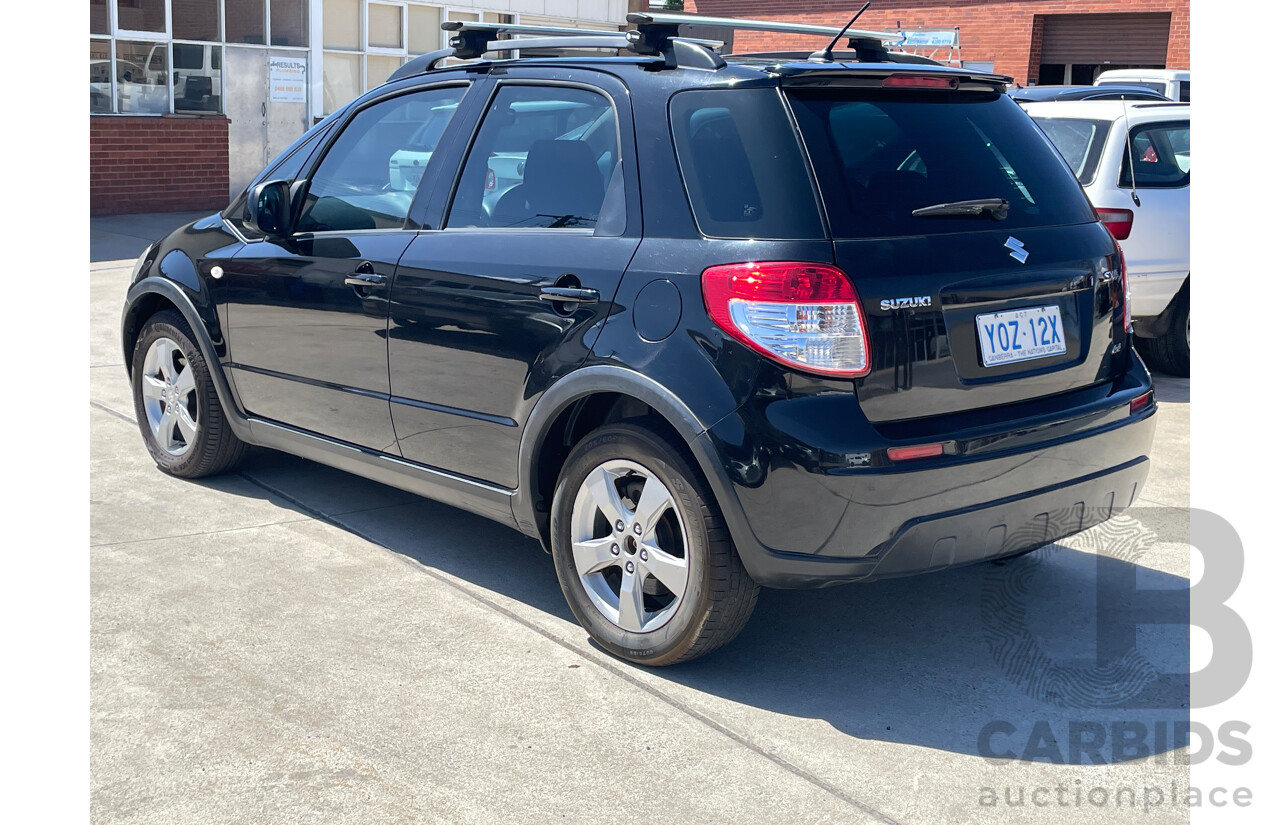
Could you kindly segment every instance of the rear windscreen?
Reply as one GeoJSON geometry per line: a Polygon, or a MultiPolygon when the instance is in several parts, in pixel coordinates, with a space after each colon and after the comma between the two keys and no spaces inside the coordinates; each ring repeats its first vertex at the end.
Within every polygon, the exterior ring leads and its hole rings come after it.
{"type": "Polygon", "coordinates": [[[825,201],[835,238],[894,237],[971,231],[996,225],[1003,229],[1093,222],[1094,213],[1074,176],[1027,114],[1003,93],[887,92],[883,90],[832,89],[788,93],[825,201]],[[965,201],[997,199],[1008,202],[1006,217],[998,222],[989,214],[913,216],[913,210],[965,201]]]}
{"type": "Polygon", "coordinates": [[[673,96],[670,104],[671,124],[681,174],[699,230],[706,236],[725,238],[812,239],[825,237],[810,178],[797,139],[776,89],[689,90],[673,96]]]}
{"type": "Polygon", "coordinates": [[[1112,122],[1105,120],[1089,120],[1069,118],[1053,118],[1039,117],[1034,120],[1054,144],[1083,185],[1090,185],[1096,176],[1099,160],[1112,122]]]}

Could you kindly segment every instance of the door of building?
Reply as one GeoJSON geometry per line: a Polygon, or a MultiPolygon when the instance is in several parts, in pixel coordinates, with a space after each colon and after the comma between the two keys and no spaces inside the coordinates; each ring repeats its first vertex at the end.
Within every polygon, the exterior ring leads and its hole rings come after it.
{"type": "Polygon", "coordinates": [[[1038,83],[1042,85],[1057,83],[1091,85],[1098,72],[1107,69],[1135,67],[1164,68],[1169,42],[1171,16],[1169,12],[1154,13],[1084,14],[1054,14],[1044,16],[1038,83]]]}
{"type": "Polygon", "coordinates": [[[225,58],[226,95],[225,110],[229,120],[229,157],[230,197],[235,197],[263,167],[301,135],[311,124],[307,100],[308,58],[307,51],[227,46],[225,58]],[[277,61],[277,88],[273,89],[271,65],[273,59],[277,61]],[[302,66],[301,76],[287,73],[287,68],[302,66]]]}

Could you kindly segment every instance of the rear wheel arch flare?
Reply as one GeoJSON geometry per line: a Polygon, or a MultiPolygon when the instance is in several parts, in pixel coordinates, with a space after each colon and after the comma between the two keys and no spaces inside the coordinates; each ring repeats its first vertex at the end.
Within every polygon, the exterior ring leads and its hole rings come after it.
{"type": "Polygon", "coordinates": [[[706,473],[690,444],[706,429],[680,401],[651,379],[620,367],[601,366],[586,369],[565,378],[544,395],[527,422],[520,457],[520,487],[512,502],[516,521],[530,533],[529,527],[547,545],[550,527],[550,498],[565,460],[574,446],[592,431],[606,424],[630,419],[645,418],[667,433],[673,442],[682,446],[690,463],[706,473]]]}

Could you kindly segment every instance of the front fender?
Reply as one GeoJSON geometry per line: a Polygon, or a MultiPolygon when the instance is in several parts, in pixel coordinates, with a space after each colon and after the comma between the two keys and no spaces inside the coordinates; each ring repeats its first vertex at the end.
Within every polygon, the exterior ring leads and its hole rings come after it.
{"type": "Polygon", "coordinates": [[[121,329],[126,369],[131,375],[134,343],[142,325],[157,308],[166,308],[170,305],[180,312],[188,324],[208,366],[219,401],[236,435],[249,442],[248,420],[239,409],[222,367],[221,357],[225,354],[225,347],[217,322],[216,311],[211,302],[207,302],[207,309],[202,313],[190,296],[186,287],[158,275],[150,275],[136,282],[128,291],[122,313],[121,329]],[[212,315],[212,321],[208,320],[207,315],[212,315]]]}

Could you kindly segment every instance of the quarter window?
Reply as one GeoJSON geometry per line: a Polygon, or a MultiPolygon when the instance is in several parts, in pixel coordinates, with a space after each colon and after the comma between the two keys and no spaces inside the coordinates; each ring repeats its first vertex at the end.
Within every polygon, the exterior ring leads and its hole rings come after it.
{"type": "Polygon", "coordinates": [[[423,91],[382,101],[359,111],[336,139],[312,175],[297,230],[303,232],[398,228],[402,226],[416,191],[442,133],[466,90],[462,87],[448,87],[423,91]]]}
{"type": "Polygon", "coordinates": [[[770,238],[801,239],[822,237],[823,231],[808,173],[795,136],[776,91],[765,89],[686,91],[671,98],[671,122],[680,169],[698,227],[704,235],[731,238],[770,238]]]}
{"type": "Polygon", "coordinates": [[[602,94],[577,88],[509,85],[500,89],[489,109],[465,163],[446,225],[450,227],[533,228],[595,228],[608,184],[614,174],[620,174],[617,119],[610,100],[602,94]]]}

